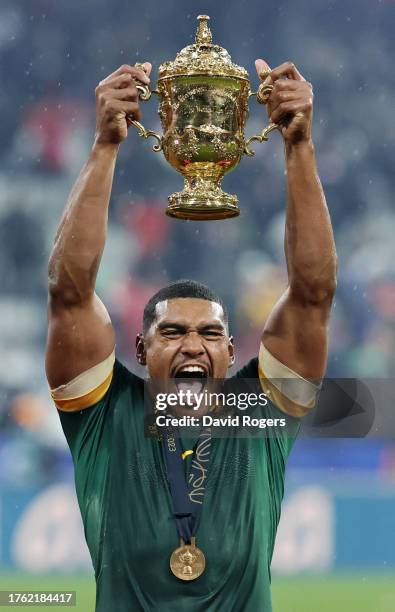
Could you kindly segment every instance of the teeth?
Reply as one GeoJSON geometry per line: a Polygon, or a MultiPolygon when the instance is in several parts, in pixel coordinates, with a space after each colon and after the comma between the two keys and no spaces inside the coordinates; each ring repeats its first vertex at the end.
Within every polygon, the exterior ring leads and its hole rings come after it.
{"type": "Polygon", "coordinates": [[[203,368],[199,366],[186,366],[179,371],[182,372],[187,372],[194,373],[192,372],[203,373],[203,374],[205,373],[204,368],[203,368]]]}

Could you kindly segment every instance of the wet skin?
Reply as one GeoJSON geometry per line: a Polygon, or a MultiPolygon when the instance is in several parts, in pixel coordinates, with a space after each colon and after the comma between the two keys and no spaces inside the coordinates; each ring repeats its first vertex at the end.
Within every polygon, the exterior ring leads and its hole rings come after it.
{"type": "MultiPolygon", "coordinates": [[[[222,307],[218,304],[207,300],[196,298],[176,298],[158,303],[156,307],[156,318],[145,335],[138,335],[136,342],[136,352],[139,363],[146,366],[150,378],[164,381],[181,375],[181,370],[187,366],[200,366],[204,371],[204,378],[213,379],[222,379],[226,377],[227,370],[234,362],[234,354],[233,339],[229,334],[222,307]]],[[[184,414],[191,411],[180,407],[180,411],[184,414]]],[[[195,416],[200,415],[200,411],[193,412],[195,416]]],[[[178,391],[174,388],[167,392],[178,391]]]]}
{"type": "Polygon", "coordinates": [[[229,334],[222,307],[218,304],[207,300],[196,298],[176,298],[158,303],[156,307],[156,317],[146,334],[137,336],[136,352],[139,363],[147,366],[149,377],[156,379],[165,379],[175,377],[180,370],[187,365],[198,365],[203,367],[207,378],[225,378],[227,370],[234,363],[234,354],[233,339],[229,334]]]}

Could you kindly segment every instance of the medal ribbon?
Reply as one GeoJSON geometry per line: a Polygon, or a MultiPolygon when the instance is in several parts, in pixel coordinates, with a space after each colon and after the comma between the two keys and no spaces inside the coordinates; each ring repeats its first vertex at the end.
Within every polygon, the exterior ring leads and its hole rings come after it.
{"type": "Polygon", "coordinates": [[[191,538],[195,536],[199,525],[204,497],[205,486],[211,449],[211,432],[209,428],[204,428],[200,433],[192,461],[187,483],[185,476],[184,463],[182,456],[182,447],[180,439],[173,429],[168,429],[164,437],[163,444],[168,483],[173,504],[173,515],[179,537],[186,543],[191,542],[191,538]]]}

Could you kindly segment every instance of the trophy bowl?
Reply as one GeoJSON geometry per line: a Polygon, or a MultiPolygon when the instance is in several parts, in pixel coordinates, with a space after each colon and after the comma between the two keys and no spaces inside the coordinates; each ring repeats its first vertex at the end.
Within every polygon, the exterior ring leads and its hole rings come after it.
{"type": "Polygon", "coordinates": [[[194,44],[187,46],[178,53],[174,61],[165,62],[159,68],[157,88],[151,91],[148,86],[137,83],[141,100],[148,100],[153,93],[159,96],[159,114],[164,135],[145,129],[141,123],[130,119],[129,124],[135,126],[143,138],[154,137],[158,142],[153,148],[155,152],[163,151],[166,159],[184,178],[184,189],[169,196],[166,214],[174,218],[201,220],[223,219],[238,216],[240,211],[237,196],[228,194],[221,189],[221,182],[225,174],[234,169],[243,155],[253,156],[255,152],[248,148],[252,140],[265,141],[269,132],[279,126],[271,124],[264,129],[260,135],[255,135],[246,140],[243,132],[249,112],[248,103],[250,96],[256,96],[259,103],[265,103],[273,85],[261,85],[257,92],[251,92],[247,70],[233,63],[226,49],[212,43],[212,35],[208,25],[209,16],[202,15],[198,17],[199,23],[194,44]]]}

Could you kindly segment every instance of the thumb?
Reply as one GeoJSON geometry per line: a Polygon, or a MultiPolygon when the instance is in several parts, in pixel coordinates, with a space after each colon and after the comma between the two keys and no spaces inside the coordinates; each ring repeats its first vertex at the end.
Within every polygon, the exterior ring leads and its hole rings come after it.
{"type": "Polygon", "coordinates": [[[260,74],[265,71],[269,71],[271,70],[269,65],[262,59],[256,59],[255,61],[255,65],[257,72],[258,76],[261,78],[260,74]]]}
{"type": "Polygon", "coordinates": [[[146,73],[149,77],[152,69],[152,64],[149,62],[144,62],[143,65],[144,66],[146,70],[146,73]]]}

